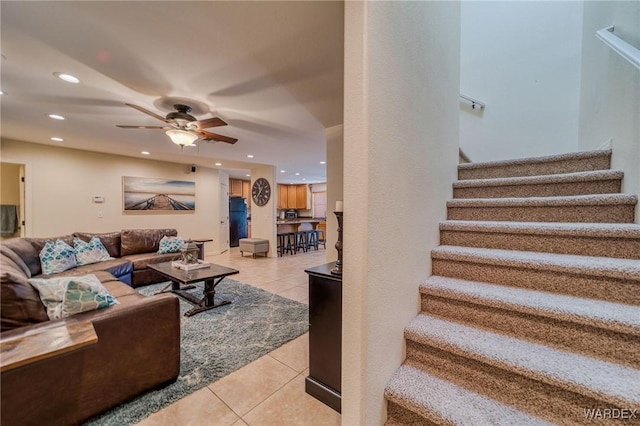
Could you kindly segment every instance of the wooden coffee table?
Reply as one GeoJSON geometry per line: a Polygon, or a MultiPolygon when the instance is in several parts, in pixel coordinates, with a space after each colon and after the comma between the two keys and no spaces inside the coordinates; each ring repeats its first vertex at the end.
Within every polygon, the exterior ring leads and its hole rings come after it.
{"type": "MultiPolygon", "coordinates": [[[[177,294],[197,306],[185,313],[185,316],[191,316],[201,312],[231,303],[230,301],[215,301],[215,287],[226,277],[230,275],[239,274],[238,270],[218,265],[213,264],[209,267],[188,271],[173,267],[170,262],[162,262],[164,263],[150,264],[149,268],[153,269],[171,281],[171,292],[177,294]],[[204,281],[204,297],[200,299],[185,291],[196,287],[192,283],[204,281]]],[[[160,292],[168,291],[168,286],[160,292]]]]}

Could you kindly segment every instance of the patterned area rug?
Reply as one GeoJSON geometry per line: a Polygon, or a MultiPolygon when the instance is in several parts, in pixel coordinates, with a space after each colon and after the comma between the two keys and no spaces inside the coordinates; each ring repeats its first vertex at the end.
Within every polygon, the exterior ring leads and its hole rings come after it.
{"type": "MultiPolygon", "coordinates": [[[[255,360],[308,331],[308,306],[276,295],[226,277],[216,288],[216,299],[230,300],[231,304],[200,313],[191,317],[181,317],[181,371],[177,381],[161,389],[151,391],[89,420],[88,425],[132,425],[164,407],[255,360]]],[[[162,283],[136,289],[142,294],[149,297],[167,285],[162,283]]],[[[180,298],[180,308],[182,315],[194,306],[180,298]]],[[[198,296],[202,295],[201,282],[198,287],[189,291],[198,296]]]]}

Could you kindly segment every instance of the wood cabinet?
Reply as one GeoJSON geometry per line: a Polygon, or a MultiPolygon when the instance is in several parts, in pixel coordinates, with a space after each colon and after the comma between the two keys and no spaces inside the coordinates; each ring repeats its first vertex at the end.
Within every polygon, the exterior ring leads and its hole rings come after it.
{"type": "Polygon", "coordinates": [[[304,270],[309,276],[309,375],[305,380],[305,391],[335,410],[341,413],[341,367],[342,279],[341,275],[333,275],[330,271],[335,266],[335,262],[304,270]]]}
{"type": "Polygon", "coordinates": [[[245,180],[230,178],[229,181],[229,196],[242,197],[247,199],[247,204],[248,208],[251,208],[251,183],[249,180],[245,180]]]}
{"type": "Polygon", "coordinates": [[[229,196],[235,196],[242,197],[242,188],[243,190],[242,183],[243,181],[238,179],[229,179],[229,196]]]}
{"type": "Polygon", "coordinates": [[[308,207],[307,203],[308,199],[308,194],[307,196],[308,189],[307,185],[295,185],[277,184],[278,196],[278,209],[307,209],[308,207]]]}

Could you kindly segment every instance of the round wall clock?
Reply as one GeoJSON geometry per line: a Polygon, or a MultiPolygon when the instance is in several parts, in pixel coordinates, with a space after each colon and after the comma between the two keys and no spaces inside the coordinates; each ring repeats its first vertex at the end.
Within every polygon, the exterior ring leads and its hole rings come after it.
{"type": "Polygon", "coordinates": [[[271,195],[271,191],[269,182],[264,178],[258,178],[254,183],[252,187],[252,198],[254,203],[259,206],[264,206],[269,200],[271,195]]]}

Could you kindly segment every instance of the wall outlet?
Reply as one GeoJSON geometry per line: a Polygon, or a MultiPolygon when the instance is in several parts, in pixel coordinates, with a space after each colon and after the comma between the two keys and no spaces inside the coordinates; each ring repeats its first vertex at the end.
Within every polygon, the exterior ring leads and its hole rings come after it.
{"type": "Polygon", "coordinates": [[[100,218],[104,218],[103,211],[98,211],[97,213],[97,217],[100,218]]]}

